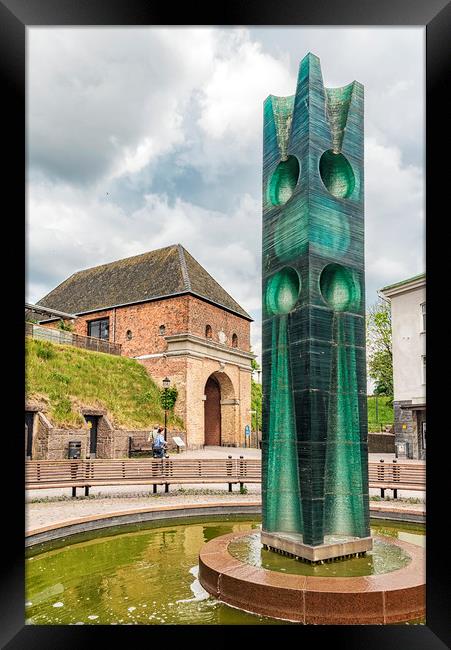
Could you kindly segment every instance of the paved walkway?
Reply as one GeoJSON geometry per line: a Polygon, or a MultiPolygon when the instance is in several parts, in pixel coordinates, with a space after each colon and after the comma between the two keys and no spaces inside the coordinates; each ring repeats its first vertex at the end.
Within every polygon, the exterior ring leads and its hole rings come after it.
{"type": "Polygon", "coordinates": [[[211,446],[196,450],[186,450],[178,454],[177,452],[169,454],[171,458],[226,458],[231,455],[233,459],[241,457],[252,459],[261,459],[261,450],[253,448],[225,447],[219,446],[211,446]]]}
{"type": "MultiPolygon", "coordinates": [[[[165,493],[151,494],[148,490],[144,491],[128,488],[128,492],[85,498],[73,499],[67,496],[65,499],[28,503],[26,509],[26,530],[32,529],[89,515],[106,514],[110,512],[126,511],[150,506],[199,504],[203,503],[252,502],[261,501],[260,486],[249,486],[247,494],[240,494],[238,490],[230,494],[227,490],[207,489],[201,485],[199,490],[192,487],[165,493]]],[[[420,513],[425,511],[425,503],[414,504],[404,501],[394,501],[371,501],[369,506],[381,510],[413,510],[420,513]]]]}
{"type": "Polygon", "coordinates": [[[26,531],[32,529],[85,516],[124,511],[153,506],[213,503],[241,502],[245,503],[260,501],[260,493],[241,494],[237,492],[229,493],[228,491],[187,489],[185,493],[175,492],[167,494],[162,493],[157,495],[151,494],[144,495],[136,491],[132,494],[129,487],[129,497],[113,496],[105,498],[69,499],[62,501],[40,502],[27,504],[26,511],[26,531]]]}
{"type": "MultiPolygon", "coordinates": [[[[171,458],[181,457],[192,458],[225,458],[231,455],[233,459],[238,457],[261,459],[261,450],[253,448],[226,447],[216,446],[211,446],[198,450],[188,450],[184,451],[179,454],[175,453],[170,454],[171,458]]],[[[369,453],[369,460],[372,462],[377,462],[382,459],[385,462],[390,462],[396,459],[395,454],[385,453],[369,453]]],[[[423,463],[426,461],[403,459],[399,459],[399,462],[416,463],[423,463]]]]}

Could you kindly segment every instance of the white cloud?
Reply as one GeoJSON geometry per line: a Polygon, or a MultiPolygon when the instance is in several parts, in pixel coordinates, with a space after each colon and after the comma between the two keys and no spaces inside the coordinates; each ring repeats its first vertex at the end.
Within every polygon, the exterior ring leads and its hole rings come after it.
{"type": "Polygon", "coordinates": [[[56,29],[38,28],[28,30],[29,57],[28,76],[28,98],[29,156],[31,164],[44,170],[50,175],[74,182],[94,182],[104,175],[138,171],[155,156],[169,151],[183,142],[183,111],[194,89],[201,85],[210,71],[214,42],[214,31],[207,29],[157,29],[56,29]]]}
{"type": "MultiPolygon", "coordinates": [[[[105,199],[99,200],[100,191],[88,192],[72,187],[59,185],[34,187],[29,194],[28,212],[33,215],[28,226],[28,255],[30,262],[30,275],[38,277],[45,272],[49,288],[56,285],[75,271],[179,242],[215,277],[233,297],[247,309],[258,309],[260,304],[259,291],[255,285],[259,272],[260,237],[259,233],[260,205],[249,196],[244,196],[230,214],[205,209],[178,199],[172,206],[165,195],[146,194],[144,207],[129,213],[105,199]]],[[[33,295],[30,299],[35,300],[43,296],[33,295]]]]}
{"type": "Polygon", "coordinates": [[[253,351],[260,353],[260,291],[261,207],[260,184],[262,144],[263,102],[267,95],[292,95],[295,91],[298,62],[310,50],[320,57],[326,86],[341,86],[356,78],[365,85],[366,216],[367,285],[370,302],[376,298],[375,289],[421,271],[424,265],[423,164],[424,29],[365,28],[339,29],[315,28],[28,28],[28,157],[29,161],[27,274],[31,301],[39,298],[77,270],[180,241],[246,310],[257,317],[252,336],[253,351]],[[165,186],[165,169],[173,173],[165,186]]]}
{"type": "Polygon", "coordinates": [[[221,139],[232,136],[235,141],[247,143],[261,138],[263,101],[269,94],[282,95],[290,95],[295,91],[296,78],[290,74],[288,57],[279,60],[263,52],[260,43],[251,40],[247,29],[229,33],[220,40],[228,45],[226,51],[219,49],[211,77],[202,89],[199,101],[201,109],[199,124],[206,135],[216,139],[221,139]]]}
{"type": "MultiPolygon", "coordinates": [[[[368,137],[365,144],[366,192],[366,267],[367,283],[374,291],[391,282],[395,282],[420,272],[424,267],[424,228],[423,217],[424,179],[420,169],[412,165],[403,166],[399,149],[382,145],[373,139],[368,137]]],[[[376,295],[372,293],[373,300],[376,295]]]]}

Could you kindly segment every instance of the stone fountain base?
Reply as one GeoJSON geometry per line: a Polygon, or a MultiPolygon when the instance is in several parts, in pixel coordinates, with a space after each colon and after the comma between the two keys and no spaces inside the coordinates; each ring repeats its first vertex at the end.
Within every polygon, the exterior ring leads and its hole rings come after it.
{"type": "Polygon", "coordinates": [[[245,563],[231,555],[228,549],[230,543],[246,536],[249,532],[240,532],[218,537],[205,544],[199,556],[199,579],[204,589],[221,601],[231,606],[253,613],[278,619],[307,624],[366,624],[371,625],[401,623],[423,618],[425,614],[425,556],[423,548],[396,539],[381,537],[373,538],[401,547],[410,557],[410,562],[403,568],[387,573],[357,577],[322,577],[298,575],[269,570],[245,563]]]}
{"type": "Polygon", "coordinates": [[[323,544],[316,546],[307,545],[303,543],[303,539],[301,534],[289,533],[273,533],[261,531],[261,541],[263,546],[271,550],[292,556],[297,559],[304,560],[313,563],[342,559],[359,556],[372,549],[373,545],[371,537],[360,538],[356,537],[336,537],[326,536],[323,544]]]}

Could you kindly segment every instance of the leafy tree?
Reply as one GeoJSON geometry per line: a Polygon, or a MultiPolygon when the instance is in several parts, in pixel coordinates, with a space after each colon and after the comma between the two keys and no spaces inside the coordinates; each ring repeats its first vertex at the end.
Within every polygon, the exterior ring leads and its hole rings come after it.
{"type": "Polygon", "coordinates": [[[391,311],[390,304],[382,299],[380,299],[368,309],[367,316],[367,340],[368,362],[368,374],[375,383],[375,394],[388,396],[393,400],[393,366],[392,343],[391,311]]]}
{"type": "MultiPolygon", "coordinates": [[[[252,375],[251,382],[251,410],[256,412],[252,414],[252,428],[255,432],[257,429],[261,430],[262,424],[262,387],[260,383],[256,382],[252,375]]],[[[252,369],[252,373],[262,370],[260,366],[256,359],[252,359],[251,364],[252,369]]]]}
{"type": "Polygon", "coordinates": [[[160,403],[162,408],[169,411],[173,409],[178,395],[177,387],[173,386],[174,387],[162,388],[160,392],[160,403]]]}
{"type": "Polygon", "coordinates": [[[252,378],[251,387],[251,410],[256,412],[252,414],[252,428],[255,432],[257,429],[261,430],[262,424],[262,388],[261,384],[257,383],[252,378]]]}

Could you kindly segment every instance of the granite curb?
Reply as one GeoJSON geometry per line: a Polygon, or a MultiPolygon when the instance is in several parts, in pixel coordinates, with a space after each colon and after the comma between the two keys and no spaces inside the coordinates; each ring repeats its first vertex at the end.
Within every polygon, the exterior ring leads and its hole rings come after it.
{"type": "MultiPolygon", "coordinates": [[[[163,519],[187,517],[198,515],[225,514],[261,514],[261,500],[242,502],[220,502],[172,504],[156,505],[97,514],[92,514],[58,521],[26,531],[26,547],[39,543],[82,532],[119,525],[163,519]]],[[[425,511],[405,508],[401,509],[382,507],[378,504],[370,507],[371,518],[420,523],[425,523],[425,511]]]]}

